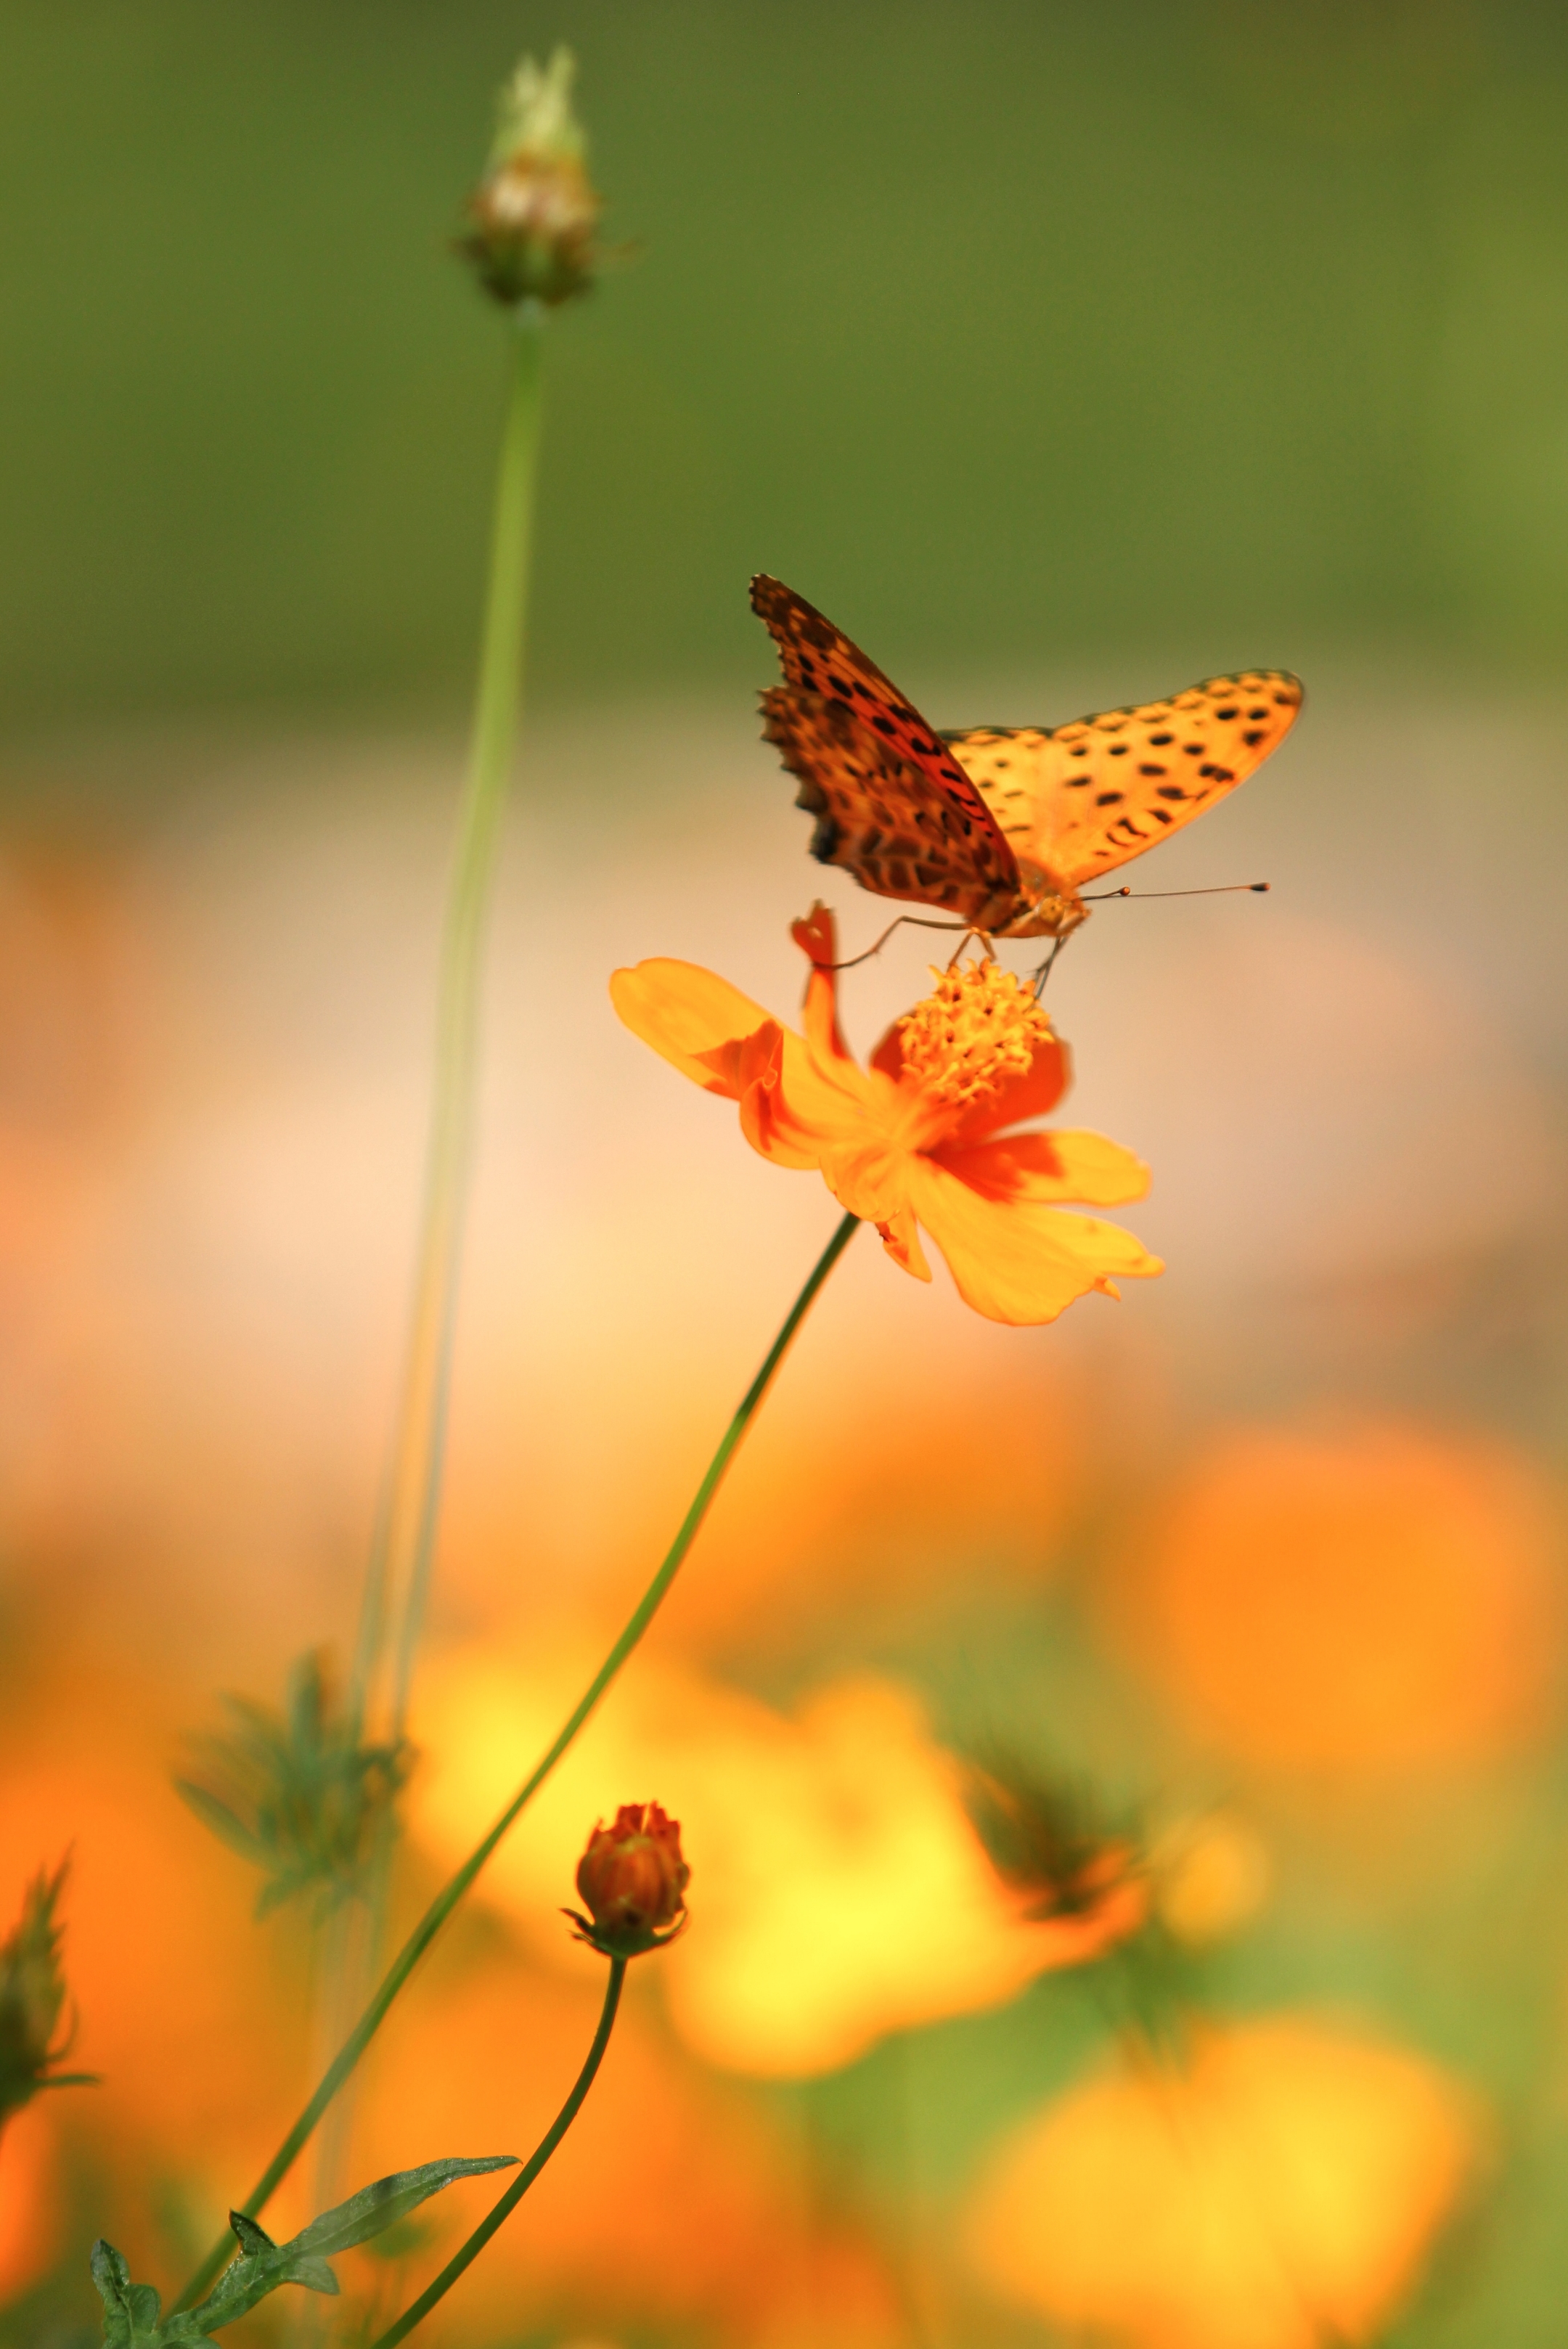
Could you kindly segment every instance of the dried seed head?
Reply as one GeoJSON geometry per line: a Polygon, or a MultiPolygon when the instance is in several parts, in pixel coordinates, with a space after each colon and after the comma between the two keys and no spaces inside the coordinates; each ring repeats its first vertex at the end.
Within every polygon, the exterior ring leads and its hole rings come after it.
{"type": "Polygon", "coordinates": [[[458,242],[490,294],[510,307],[530,300],[552,307],[589,290],[597,259],[595,235],[602,205],[586,173],[584,135],[570,103],[576,60],[566,47],[557,47],[545,70],[525,57],[502,91],[496,136],[484,176],[468,202],[469,226],[458,242]]]}

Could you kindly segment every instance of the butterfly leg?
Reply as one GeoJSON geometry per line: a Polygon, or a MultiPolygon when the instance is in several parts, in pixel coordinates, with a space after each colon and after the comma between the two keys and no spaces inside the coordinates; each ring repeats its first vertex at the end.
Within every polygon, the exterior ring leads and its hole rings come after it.
{"type": "Polygon", "coordinates": [[[888,926],[869,948],[859,955],[826,967],[836,971],[854,968],[877,955],[898,928],[906,925],[949,931],[962,929],[966,937],[976,934],[965,925],[930,921],[912,916],[900,916],[888,926]]]}
{"type": "Polygon", "coordinates": [[[1033,990],[1037,1002],[1043,996],[1045,986],[1055,962],[1066,942],[1066,936],[1059,936],[1053,941],[1051,950],[1033,976],[1033,990]]]}

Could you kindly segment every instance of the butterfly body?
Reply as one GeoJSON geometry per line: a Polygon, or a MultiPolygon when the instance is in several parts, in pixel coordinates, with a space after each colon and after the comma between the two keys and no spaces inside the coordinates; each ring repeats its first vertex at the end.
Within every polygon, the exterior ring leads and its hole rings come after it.
{"type": "Polygon", "coordinates": [[[763,732],[798,779],[797,802],[817,817],[810,850],[822,862],[841,865],[875,894],[931,906],[993,937],[1064,937],[1088,917],[1081,886],[1141,853],[1234,789],[1283,738],[1302,704],[1301,684],[1285,671],[1258,670],[1209,679],[1165,700],[1095,714],[1054,729],[987,727],[939,735],[843,632],[784,585],[763,574],[753,582],[752,600],[778,647],[784,681],[763,693],[763,732]]]}

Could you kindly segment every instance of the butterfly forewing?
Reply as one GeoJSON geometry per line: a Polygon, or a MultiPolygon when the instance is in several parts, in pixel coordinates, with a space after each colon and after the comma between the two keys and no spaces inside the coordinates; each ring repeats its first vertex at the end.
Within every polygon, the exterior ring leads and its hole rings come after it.
{"type": "Polygon", "coordinates": [[[764,732],[801,782],[797,801],[818,817],[811,851],[822,861],[841,865],[877,894],[930,905],[985,929],[1003,929],[1022,906],[1018,864],[982,793],[940,739],[877,667],[819,612],[781,583],[763,574],[752,582],[752,601],[778,647],[785,682],[763,693],[764,732]]]}
{"type": "Polygon", "coordinates": [[[943,738],[977,785],[1025,873],[1036,867],[1056,884],[1075,887],[1116,867],[1191,821],[1242,782],[1285,736],[1302,704],[1302,685],[1286,671],[1255,671],[1209,679],[1166,700],[1093,715],[1054,729],[973,729],[943,738]]]}

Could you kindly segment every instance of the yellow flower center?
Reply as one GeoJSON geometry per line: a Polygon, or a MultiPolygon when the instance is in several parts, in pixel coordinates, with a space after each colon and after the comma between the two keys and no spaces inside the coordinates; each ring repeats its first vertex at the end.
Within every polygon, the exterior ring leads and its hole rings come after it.
{"type": "Polygon", "coordinates": [[[1052,1036],[1051,1025],[1031,991],[1015,975],[987,960],[940,974],[933,969],[936,989],[899,1022],[904,1070],[918,1079],[924,1092],[958,1108],[999,1092],[1006,1081],[1027,1073],[1036,1049],[1052,1036]]]}

